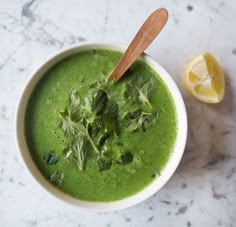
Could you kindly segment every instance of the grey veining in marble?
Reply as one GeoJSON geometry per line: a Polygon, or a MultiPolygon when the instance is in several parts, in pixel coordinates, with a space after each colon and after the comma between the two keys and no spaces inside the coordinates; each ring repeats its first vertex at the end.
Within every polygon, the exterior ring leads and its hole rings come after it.
{"type": "Polygon", "coordinates": [[[188,227],[203,226],[215,226],[232,227],[236,226],[236,79],[236,2],[232,0],[180,0],[165,1],[123,0],[89,0],[85,1],[79,0],[34,0],[30,1],[22,0],[1,0],[0,9],[0,223],[1,227],[45,226],[54,227],[74,226],[78,227],[97,226],[117,227],[122,226],[184,226],[188,227]],[[34,68],[40,64],[43,60],[62,48],[85,40],[96,41],[107,40],[128,43],[149,13],[159,7],[165,7],[169,10],[170,18],[164,30],[147,51],[151,55],[167,69],[179,86],[185,101],[189,118],[189,133],[186,151],[179,167],[174,175],[164,188],[151,198],[137,206],[123,211],[97,214],[92,213],[84,214],[77,209],[53,198],[38,187],[25,170],[19,158],[14,139],[14,116],[19,95],[34,68]],[[224,102],[218,105],[209,105],[201,103],[191,97],[184,89],[182,83],[184,69],[188,60],[206,50],[212,52],[222,65],[226,76],[226,96],[224,102]]]}

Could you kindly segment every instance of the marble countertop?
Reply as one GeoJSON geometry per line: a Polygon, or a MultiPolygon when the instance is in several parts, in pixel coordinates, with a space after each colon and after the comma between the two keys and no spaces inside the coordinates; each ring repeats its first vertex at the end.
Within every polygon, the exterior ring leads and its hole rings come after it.
{"type": "Polygon", "coordinates": [[[7,227],[40,226],[59,227],[69,226],[80,227],[95,226],[99,227],[140,226],[184,226],[188,227],[203,226],[217,226],[232,227],[236,226],[236,96],[236,2],[232,0],[181,0],[170,1],[160,0],[121,0],[117,1],[113,0],[60,0],[34,0],[30,1],[22,0],[1,0],[0,9],[0,227],[7,227]],[[167,185],[154,196],[146,201],[132,208],[117,212],[107,213],[82,213],[77,209],[55,199],[39,188],[27,173],[18,157],[14,136],[14,117],[17,101],[22,90],[33,69],[49,56],[64,47],[87,40],[92,41],[113,41],[129,43],[137,30],[147,16],[157,7],[166,7],[169,11],[170,17],[167,25],[164,30],[146,51],[167,69],[179,86],[185,101],[189,118],[189,133],[186,151],[178,169],[167,185]],[[224,70],[226,78],[226,96],[224,102],[218,105],[207,105],[199,102],[191,97],[183,88],[182,81],[184,69],[188,60],[207,50],[214,54],[221,64],[224,70]]]}

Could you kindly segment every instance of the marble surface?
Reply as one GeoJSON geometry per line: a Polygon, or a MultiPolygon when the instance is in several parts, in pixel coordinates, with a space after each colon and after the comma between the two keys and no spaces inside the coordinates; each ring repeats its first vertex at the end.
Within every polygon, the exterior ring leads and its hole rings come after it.
{"type": "Polygon", "coordinates": [[[236,226],[236,93],[236,1],[232,0],[177,0],[173,1],[157,0],[116,0],[59,0],[34,0],[30,1],[22,0],[1,0],[0,9],[0,223],[0,227],[44,226],[55,227],[74,226],[78,227],[95,226],[99,227],[140,226],[184,226],[188,227],[203,226],[217,226],[232,227],[236,226]],[[149,13],[159,7],[165,7],[169,10],[170,18],[164,30],[147,51],[167,69],[179,86],[185,100],[189,118],[189,133],[186,151],[178,169],[166,186],[154,196],[146,201],[132,208],[117,212],[107,213],[82,213],[77,209],[53,198],[37,186],[23,167],[15,145],[14,134],[14,117],[17,101],[22,90],[33,69],[41,63],[44,59],[62,48],[85,40],[96,41],[114,41],[128,43],[149,13]],[[212,52],[220,62],[226,75],[226,96],[224,102],[218,105],[206,105],[195,100],[183,89],[182,80],[185,65],[190,58],[206,50],[212,52]]]}

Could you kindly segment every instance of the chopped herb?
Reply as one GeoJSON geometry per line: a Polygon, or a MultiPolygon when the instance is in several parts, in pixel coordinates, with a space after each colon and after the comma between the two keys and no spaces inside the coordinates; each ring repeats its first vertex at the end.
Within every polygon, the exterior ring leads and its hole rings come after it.
{"type": "Polygon", "coordinates": [[[121,157],[121,164],[128,164],[132,162],[133,160],[133,156],[131,152],[128,151],[124,153],[121,157]]]}
{"type": "Polygon", "coordinates": [[[49,179],[53,184],[57,185],[61,185],[63,183],[64,177],[64,173],[63,172],[59,172],[57,171],[55,172],[51,175],[49,179]]]}
{"type": "Polygon", "coordinates": [[[44,162],[49,165],[52,165],[57,163],[59,159],[58,157],[54,152],[50,151],[51,152],[46,152],[43,157],[44,162]]]}
{"type": "Polygon", "coordinates": [[[106,160],[100,156],[97,156],[97,162],[99,170],[100,171],[102,171],[110,169],[112,164],[111,160],[106,160]]]}

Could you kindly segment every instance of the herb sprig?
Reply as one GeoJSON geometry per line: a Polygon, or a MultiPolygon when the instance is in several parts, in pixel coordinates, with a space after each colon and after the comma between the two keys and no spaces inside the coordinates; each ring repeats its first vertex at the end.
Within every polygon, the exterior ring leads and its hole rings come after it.
{"type": "Polygon", "coordinates": [[[90,153],[95,156],[98,168],[101,171],[110,169],[113,163],[122,164],[130,164],[133,160],[133,156],[132,151],[127,150],[119,140],[121,134],[120,125],[121,125],[130,133],[137,132],[135,131],[145,132],[149,126],[154,124],[157,121],[158,113],[153,110],[152,101],[153,96],[156,90],[156,86],[154,78],[145,81],[141,75],[125,85],[124,99],[135,111],[128,112],[122,117],[119,116],[119,105],[110,97],[109,92],[111,91],[110,86],[107,81],[97,81],[91,84],[88,94],[83,100],[79,96],[78,91],[70,89],[67,108],[62,112],[60,112],[61,120],[61,129],[65,137],[67,137],[70,142],[69,146],[65,149],[65,159],[72,165],[80,170],[84,170],[90,153]],[[151,110],[146,112],[147,107],[151,110]]]}
{"type": "Polygon", "coordinates": [[[100,88],[93,88],[91,93],[81,101],[77,91],[71,90],[69,94],[68,106],[60,115],[62,119],[61,129],[65,136],[72,141],[70,146],[65,149],[65,158],[74,166],[80,170],[84,170],[87,155],[92,151],[97,157],[97,163],[100,171],[108,169],[110,161],[106,161],[103,156],[103,148],[108,138],[119,135],[119,115],[118,104],[109,98],[107,92],[100,88]]]}
{"type": "Polygon", "coordinates": [[[132,105],[137,108],[137,105],[139,108],[133,111],[126,113],[123,118],[124,120],[124,124],[127,129],[128,132],[132,132],[139,131],[145,132],[149,126],[155,124],[158,117],[158,112],[153,110],[153,107],[151,102],[153,97],[156,92],[156,82],[154,78],[152,77],[148,80],[145,81],[144,77],[140,76],[137,76],[129,83],[126,84],[124,95],[125,100],[132,105]],[[149,111],[145,111],[143,110],[146,104],[148,105],[149,109],[149,111]]]}

